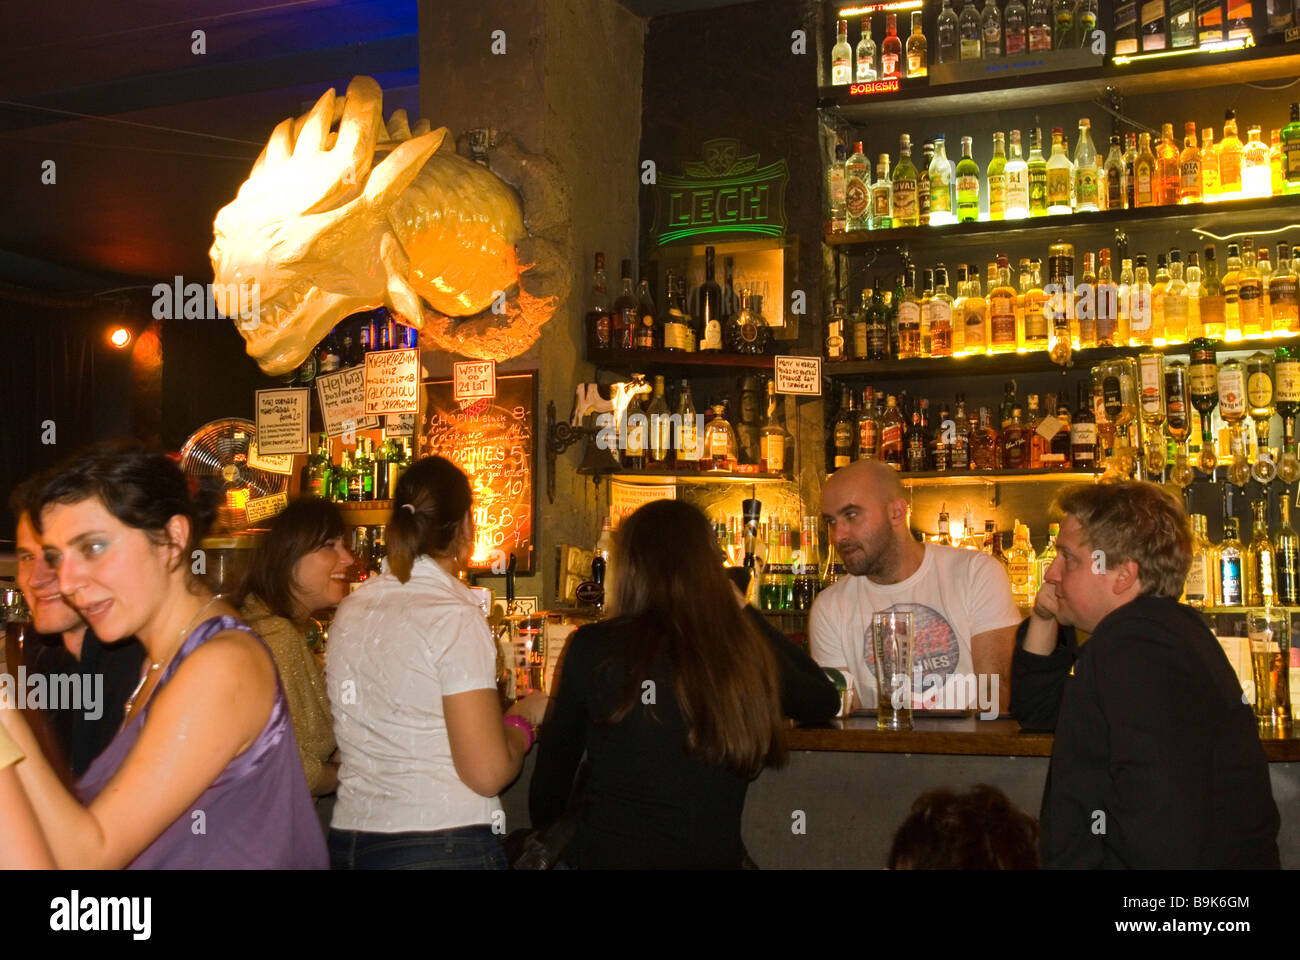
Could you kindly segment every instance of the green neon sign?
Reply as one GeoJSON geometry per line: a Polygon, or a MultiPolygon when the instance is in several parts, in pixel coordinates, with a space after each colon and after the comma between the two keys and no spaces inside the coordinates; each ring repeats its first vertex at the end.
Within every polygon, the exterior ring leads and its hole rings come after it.
{"type": "Polygon", "coordinates": [[[787,231],[784,203],[788,172],[785,159],[759,168],[758,154],[739,156],[739,140],[730,137],[706,141],[703,146],[703,160],[684,163],[682,175],[661,175],[655,185],[655,217],[651,235],[658,246],[699,237],[712,237],[722,234],[742,234],[780,237],[787,231]]]}

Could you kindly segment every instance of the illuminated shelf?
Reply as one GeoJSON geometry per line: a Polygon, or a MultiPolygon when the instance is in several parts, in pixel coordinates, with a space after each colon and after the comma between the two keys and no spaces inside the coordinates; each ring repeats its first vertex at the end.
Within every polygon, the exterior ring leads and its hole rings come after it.
{"type": "Polygon", "coordinates": [[[1085,482],[1098,480],[1101,474],[1092,472],[1039,469],[1015,470],[977,470],[913,473],[902,472],[899,477],[906,488],[931,486],[964,485],[993,482],[998,483],[1008,482],[1013,483],[1034,482],[1059,483],[1085,482]]]}
{"type": "MultiPolygon", "coordinates": [[[[864,378],[887,380],[940,376],[975,376],[1057,372],[1082,373],[1101,361],[1118,357],[1134,357],[1147,352],[1178,356],[1187,354],[1190,348],[1187,341],[1160,346],[1090,348],[1074,351],[1071,365],[1065,369],[1052,362],[1046,351],[960,357],[935,357],[876,361],[854,360],[839,362],[823,361],[823,373],[833,379],[864,378]]],[[[1269,351],[1283,343],[1300,344],[1296,334],[1231,341],[1215,340],[1218,356],[1240,352],[1269,351]]]]}
{"type": "MultiPolygon", "coordinates": [[[[1259,605],[1218,606],[1194,608],[1205,614],[1239,614],[1244,615],[1253,609],[1262,609],[1264,605],[1259,605]]],[[[1285,612],[1293,616],[1300,614],[1300,606],[1289,606],[1274,604],[1271,609],[1285,612]]]]}
{"type": "Polygon", "coordinates": [[[914,118],[1041,107],[1050,104],[1086,101],[1105,96],[1108,88],[1123,96],[1187,90],[1300,75],[1300,51],[1293,51],[1280,35],[1262,38],[1256,46],[1242,50],[1198,51],[1171,57],[1135,61],[1118,67],[1113,61],[1092,69],[1065,69],[1013,77],[1003,74],[991,78],[939,85],[905,81],[897,91],[854,95],[844,86],[819,87],[819,107],[835,110],[846,121],[861,124],[886,118],[914,118]]]}
{"type": "MultiPolygon", "coordinates": [[[[1238,221],[1251,218],[1251,226],[1273,223],[1282,224],[1300,216],[1300,194],[1262,198],[1182,205],[1165,205],[1154,207],[1038,217],[1019,220],[985,221],[935,226],[906,227],[884,230],[824,234],[824,242],[832,247],[864,250],[878,246],[911,243],[922,245],[941,244],[947,247],[995,241],[1012,245],[1038,237],[1049,242],[1058,235],[1077,243],[1076,237],[1092,229],[1105,233],[1115,228],[1151,223],[1163,230],[1202,227],[1225,221],[1238,221]]],[[[1131,242],[1132,249],[1140,249],[1140,245],[1131,242]]]]}
{"type": "Polygon", "coordinates": [[[705,374],[728,375],[747,370],[762,370],[773,372],[775,356],[735,354],[713,351],[691,353],[658,349],[654,350],[640,350],[588,349],[587,360],[598,368],[652,374],[661,373],[671,375],[698,375],[705,374]]]}
{"type": "Polygon", "coordinates": [[[690,470],[674,470],[670,471],[619,471],[608,475],[611,479],[626,482],[647,484],[668,482],[713,483],[723,482],[736,484],[792,482],[791,476],[783,474],[728,472],[709,472],[690,470]]]}

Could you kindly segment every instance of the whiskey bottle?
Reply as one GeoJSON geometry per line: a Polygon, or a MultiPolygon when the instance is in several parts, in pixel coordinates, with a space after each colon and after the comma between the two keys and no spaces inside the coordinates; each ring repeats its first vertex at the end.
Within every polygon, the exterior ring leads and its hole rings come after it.
{"type": "Polygon", "coordinates": [[[1300,604],[1300,538],[1292,527],[1290,519],[1290,496],[1285,494],[1279,498],[1281,517],[1281,525],[1275,537],[1274,555],[1277,586],[1277,602],[1283,605],[1290,606],[1300,604]]]}
{"type": "Polygon", "coordinates": [[[603,253],[597,252],[595,256],[595,265],[592,290],[589,299],[589,307],[586,317],[586,324],[588,332],[588,342],[597,349],[609,349],[612,345],[612,326],[603,253]]]}
{"type": "Polygon", "coordinates": [[[1212,596],[1210,592],[1210,565],[1212,549],[1206,536],[1206,517],[1202,514],[1193,514],[1191,518],[1192,542],[1191,561],[1185,581],[1182,600],[1189,605],[1200,608],[1212,605],[1212,596]]]}
{"type": "Polygon", "coordinates": [[[1216,549],[1218,561],[1219,605],[1226,606],[1241,606],[1245,603],[1244,592],[1243,575],[1245,571],[1244,557],[1245,549],[1239,538],[1239,520],[1235,517],[1225,517],[1223,522],[1224,526],[1224,537],[1216,549]]]}
{"type": "MultiPolygon", "coordinates": [[[[767,382],[768,405],[767,410],[767,422],[760,435],[760,444],[763,468],[767,472],[773,474],[784,473],[789,436],[784,426],[774,379],[767,382]]],[[[656,377],[656,395],[662,390],[662,377],[656,377]]]]}
{"type": "Polygon", "coordinates": [[[1069,428],[1070,444],[1070,460],[1074,470],[1089,471],[1094,470],[1096,466],[1097,427],[1096,420],[1091,408],[1091,397],[1082,381],[1077,384],[1077,406],[1069,428]]]}
{"type": "Polygon", "coordinates": [[[886,401],[886,409],[881,422],[881,434],[880,459],[897,470],[902,470],[904,461],[904,442],[905,422],[894,395],[888,395],[886,401]]]}
{"type": "Polygon", "coordinates": [[[1246,604],[1252,606],[1271,605],[1275,602],[1276,590],[1276,570],[1274,549],[1268,533],[1267,518],[1267,501],[1262,500],[1252,502],[1253,525],[1252,540],[1248,549],[1249,571],[1247,582],[1246,604]]]}
{"type": "Polygon", "coordinates": [[[844,386],[841,393],[840,412],[832,427],[833,449],[833,469],[837,470],[847,466],[853,461],[855,441],[858,430],[858,419],[855,412],[852,388],[844,386]]]}

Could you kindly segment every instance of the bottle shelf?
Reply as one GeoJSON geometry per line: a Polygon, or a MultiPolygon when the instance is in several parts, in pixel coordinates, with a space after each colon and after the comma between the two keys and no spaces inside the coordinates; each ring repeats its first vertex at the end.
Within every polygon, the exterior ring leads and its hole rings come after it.
{"type": "Polygon", "coordinates": [[[617,471],[608,475],[611,479],[626,482],[646,484],[669,482],[704,483],[730,483],[735,484],[792,482],[792,476],[788,474],[774,474],[762,472],[749,473],[743,472],[710,472],[694,470],[668,470],[666,471],[617,471]]]}
{"type": "Polygon", "coordinates": [[[906,488],[951,485],[966,485],[983,483],[1022,482],[1034,482],[1059,484],[1097,481],[1103,474],[1092,472],[1040,468],[1013,470],[973,470],[942,472],[900,473],[900,479],[906,488]]]}
{"type": "Polygon", "coordinates": [[[1204,50],[1148,59],[1139,57],[1119,65],[1112,60],[1091,69],[1065,69],[1031,74],[1034,58],[1024,57],[1025,70],[997,69],[989,78],[946,84],[933,84],[904,80],[896,91],[852,93],[850,86],[824,86],[819,89],[818,107],[836,110],[845,121],[861,124],[892,118],[912,118],[990,112],[1090,100],[1104,95],[1109,87],[1121,95],[1136,95],[1250,82],[1300,74],[1300,53],[1284,43],[1282,35],[1263,37],[1255,46],[1236,50],[1204,50]]]}
{"type": "Polygon", "coordinates": [[[1012,247],[1019,242],[1037,238],[1046,241],[1059,236],[1068,240],[1087,230],[1105,231],[1110,229],[1152,223],[1165,230],[1202,227],[1230,220],[1235,222],[1254,217],[1253,223],[1283,223],[1300,215],[1300,194],[1263,198],[1080,213],[1013,220],[971,222],[938,226],[903,227],[884,230],[825,233],[825,244],[851,252],[887,245],[913,243],[919,246],[941,245],[949,247],[996,241],[1012,247]]]}
{"type": "Polygon", "coordinates": [[[600,368],[674,376],[707,375],[728,375],[749,370],[765,370],[771,373],[774,368],[774,355],[735,354],[716,351],[694,352],[632,349],[628,350],[602,349],[588,349],[587,361],[600,368]]]}
{"type": "MultiPolygon", "coordinates": [[[[1187,341],[1166,345],[1109,347],[1082,349],[1073,352],[1070,367],[1061,367],[1051,361],[1046,351],[960,357],[933,357],[876,361],[852,360],[838,362],[824,361],[823,372],[833,380],[845,378],[872,378],[878,380],[896,380],[909,378],[957,375],[976,376],[1060,371],[1064,374],[1083,371],[1101,361],[1118,357],[1137,357],[1140,353],[1152,352],[1176,356],[1190,351],[1187,341]]],[[[1219,355],[1260,350],[1270,351],[1280,344],[1298,342],[1295,334],[1272,337],[1231,341],[1215,340],[1219,355]]]]}

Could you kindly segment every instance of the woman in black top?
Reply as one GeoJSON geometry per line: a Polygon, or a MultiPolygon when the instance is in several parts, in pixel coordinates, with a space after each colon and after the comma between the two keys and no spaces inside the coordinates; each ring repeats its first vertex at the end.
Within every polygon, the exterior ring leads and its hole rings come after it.
{"type": "Polygon", "coordinates": [[[567,865],[582,868],[740,868],[742,860],[741,816],[748,783],[765,768],[785,762],[783,713],[803,722],[826,721],[838,711],[839,696],[815,663],[753,610],[743,609],[725,571],[710,524],[699,510],[681,501],[662,500],[645,505],[626,519],[617,533],[610,565],[612,619],[579,629],[568,642],[552,707],[544,727],[529,795],[533,824],[544,827],[564,812],[582,754],[587,751],[589,772],[575,837],[562,856],[567,865]]]}

